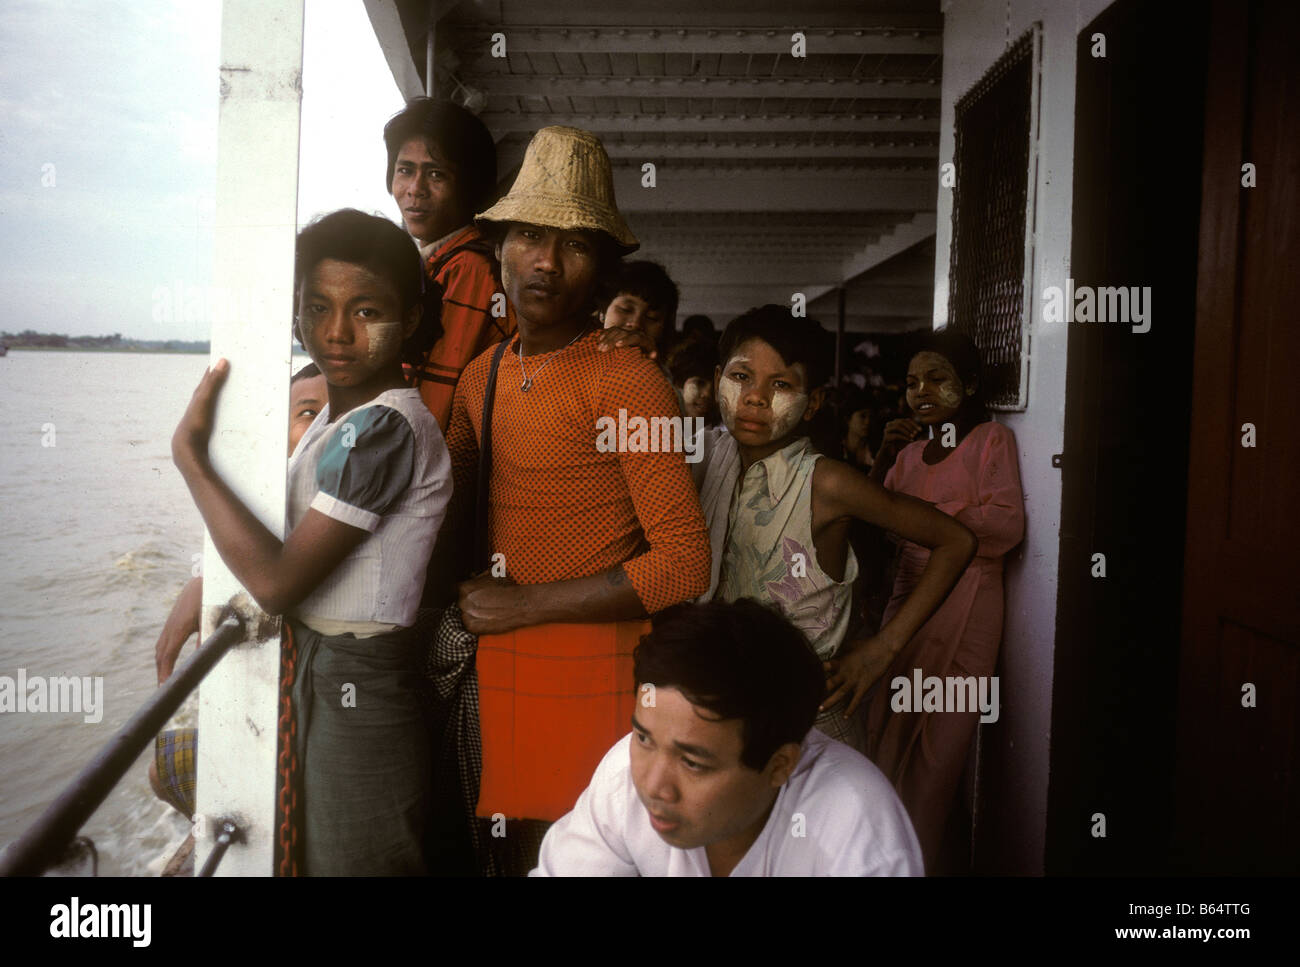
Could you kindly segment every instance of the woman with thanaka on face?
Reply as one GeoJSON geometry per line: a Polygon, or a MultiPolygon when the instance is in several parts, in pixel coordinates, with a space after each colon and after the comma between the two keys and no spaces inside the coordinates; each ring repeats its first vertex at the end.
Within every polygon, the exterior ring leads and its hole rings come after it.
{"type": "Polygon", "coordinates": [[[915,632],[938,607],[974,552],[975,539],[962,525],[918,501],[892,494],[846,465],[811,450],[806,428],[823,403],[826,375],[825,331],[812,319],[792,317],[787,306],[768,305],[740,316],[729,324],[718,347],[721,364],[716,373],[721,416],[727,432],[715,435],[701,492],[714,552],[712,600],[733,601],[746,596],[777,605],[805,635],[825,666],[828,694],[816,724],[824,732],[860,748],[864,739],[854,714],[868,691],[915,632]],[[855,519],[892,531],[933,550],[929,565],[902,607],[870,638],[847,641],[857,561],[848,540],[849,523],[855,519]]]}
{"type": "Polygon", "coordinates": [[[411,628],[418,607],[428,556],[451,493],[450,464],[437,424],[402,373],[402,360],[422,357],[437,334],[436,320],[422,318],[420,259],[405,234],[383,218],[346,210],[319,218],[300,233],[296,250],[297,334],[328,383],[328,401],[299,441],[289,465],[288,536],[282,542],[255,517],[214,470],[208,455],[217,397],[231,366],[219,359],[202,380],[172,440],[173,454],[221,558],[265,612],[286,615],[296,657],[292,699],[296,727],[295,752],[302,769],[303,871],[309,875],[400,875],[426,872],[425,839],[430,800],[430,743],[411,628]],[[340,682],[352,685],[355,702],[340,701],[340,682]]]}
{"type": "Polygon", "coordinates": [[[492,247],[472,223],[473,214],[488,207],[496,184],[496,150],[491,134],[477,117],[452,102],[422,97],[412,99],[383,129],[388,160],[385,185],[399,207],[405,229],[416,240],[427,276],[442,289],[441,322],[443,334],[410,369],[424,401],[442,429],[448,425],[454,388],[465,366],[478,355],[516,330],[513,310],[496,297],[500,293],[492,247]]]}
{"type": "MultiPolygon", "coordinates": [[[[610,162],[597,137],[577,129],[551,126],[534,136],[511,192],[477,220],[495,237],[505,291],[518,316],[519,333],[500,360],[493,399],[486,542],[506,577],[483,573],[459,585],[458,602],[466,629],[479,635],[477,658],[483,766],[477,813],[484,820],[501,813],[509,823],[506,838],[485,836],[486,844],[512,852],[499,858],[506,871],[524,873],[534,865],[543,829],[571,807],[606,750],[623,732],[634,698],[628,687],[632,650],[646,626],[643,616],[700,594],[707,582],[708,547],[697,497],[681,453],[605,452],[597,444],[600,417],[661,418],[679,414],[671,386],[654,363],[632,347],[600,352],[601,330],[593,326],[599,279],[614,276],[619,258],[639,245],[615,207],[610,162]]],[[[457,388],[448,435],[459,498],[439,547],[464,555],[473,542],[473,505],[493,349],[469,364],[457,388]]]]}
{"type": "MultiPolygon", "coordinates": [[[[988,677],[994,674],[1003,625],[1003,556],[1023,540],[1025,520],[1015,438],[1010,429],[991,421],[983,402],[979,352],[968,337],[948,329],[929,334],[911,360],[907,374],[906,403],[915,417],[889,423],[874,469],[888,491],[922,500],[965,524],[979,540],[976,555],[940,609],[916,632],[885,675],[886,684],[899,675],[911,680],[917,668],[924,677],[988,677]],[[899,445],[929,429],[934,437],[899,445]]],[[[936,868],[946,823],[953,805],[980,711],[930,713],[892,708],[893,691],[884,687],[873,695],[867,710],[868,754],[894,783],[912,818],[930,870],[936,868]]],[[[903,540],[893,594],[883,616],[886,622],[898,614],[928,570],[931,553],[910,539],[903,540]]]]}

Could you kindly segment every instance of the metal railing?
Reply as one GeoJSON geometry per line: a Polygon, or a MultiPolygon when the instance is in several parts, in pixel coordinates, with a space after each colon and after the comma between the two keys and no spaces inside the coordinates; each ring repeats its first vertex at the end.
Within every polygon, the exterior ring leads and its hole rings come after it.
{"type": "MultiPolygon", "coordinates": [[[[224,655],[245,637],[243,623],[235,612],[228,612],[192,658],[155,692],[99,751],[84,769],[55,799],[40,818],[0,855],[0,876],[38,876],[57,862],[79,831],[183,702],[224,655]]],[[[203,871],[208,876],[216,864],[210,858],[203,871]]],[[[238,831],[222,829],[228,838],[238,831]]],[[[214,852],[218,861],[225,848],[214,852]]]]}

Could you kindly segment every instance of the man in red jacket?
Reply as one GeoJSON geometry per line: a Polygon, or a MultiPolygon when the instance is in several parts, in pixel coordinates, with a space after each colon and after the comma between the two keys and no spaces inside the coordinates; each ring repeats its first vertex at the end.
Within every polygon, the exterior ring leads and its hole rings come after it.
{"type": "Polygon", "coordinates": [[[516,330],[515,317],[498,284],[492,247],[472,223],[473,214],[489,207],[495,190],[496,152],[492,136],[477,117],[452,102],[417,97],[387,123],[383,132],[388,156],[386,184],[400,210],[406,230],[414,237],[424,260],[426,275],[442,287],[442,336],[429,351],[422,366],[414,371],[422,398],[444,432],[448,425],[454,389],[465,366],[489,347],[512,334],[516,330]]]}

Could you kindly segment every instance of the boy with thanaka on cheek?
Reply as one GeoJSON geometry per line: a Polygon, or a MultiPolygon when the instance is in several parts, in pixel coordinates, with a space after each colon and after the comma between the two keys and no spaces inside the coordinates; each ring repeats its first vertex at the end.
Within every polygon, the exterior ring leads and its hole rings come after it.
{"type": "Polygon", "coordinates": [[[713,584],[703,600],[733,601],[747,596],[777,606],[805,636],[823,663],[828,693],[815,725],[823,731],[861,750],[865,737],[854,715],[863,698],[918,629],[940,605],[974,554],[977,541],[966,527],[922,502],[886,490],[853,468],[813,451],[807,436],[807,425],[823,404],[827,334],[814,320],[792,316],[788,307],[767,304],[730,322],[720,342],[717,393],[724,428],[706,447],[709,458],[700,494],[713,548],[713,584]],[[927,569],[905,604],[875,636],[847,641],[851,615],[852,586],[859,569],[847,536],[853,518],[892,531],[932,550],[927,569]]]}
{"type": "Polygon", "coordinates": [[[295,253],[296,333],[327,381],[327,401],[298,441],[288,467],[288,536],[282,540],[259,521],[215,471],[208,454],[216,402],[231,366],[219,359],[198,387],[172,439],[172,453],[222,560],[266,613],[286,615],[296,652],[292,702],[296,728],[295,749],[302,768],[303,870],[307,875],[402,875],[428,872],[425,837],[431,800],[430,745],[412,628],[424,583],[427,560],[451,493],[451,465],[438,425],[415,389],[405,385],[401,362],[420,358],[437,334],[437,320],[422,313],[420,257],[404,233],[385,219],[345,209],[319,218],[300,233],[295,253]],[[341,683],[352,686],[351,702],[339,700],[341,683]]]}

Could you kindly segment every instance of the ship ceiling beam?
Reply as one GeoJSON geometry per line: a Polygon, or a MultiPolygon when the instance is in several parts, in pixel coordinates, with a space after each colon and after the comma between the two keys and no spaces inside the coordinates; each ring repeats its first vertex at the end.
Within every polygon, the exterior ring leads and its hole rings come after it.
{"type": "Polygon", "coordinates": [[[714,233],[734,238],[738,234],[784,236],[788,234],[809,233],[855,235],[867,230],[889,229],[901,220],[896,212],[877,212],[854,210],[819,215],[815,223],[806,219],[798,213],[736,212],[729,215],[724,222],[713,215],[695,215],[681,212],[647,214],[642,216],[641,224],[663,231],[678,231],[692,235],[714,233]]]}
{"type": "Polygon", "coordinates": [[[478,74],[467,75],[467,82],[491,96],[558,97],[607,97],[776,98],[785,99],[818,98],[939,100],[941,92],[937,79],[905,79],[880,77],[844,79],[770,76],[760,77],[693,77],[644,75],[630,76],[559,74],[478,74]]]}
{"type": "Polygon", "coordinates": [[[448,28],[449,37],[460,50],[488,49],[492,33],[503,32],[511,54],[684,54],[709,55],[758,54],[790,54],[794,31],[803,30],[808,55],[942,55],[942,35],[940,30],[917,28],[866,28],[861,26],[814,29],[766,26],[741,28],[711,27],[586,26],[578,27],[515,25],[501,27],[458,25],[448,28]]]}
{"type": "Polygon", "coordinates": [[[776,172],[749,169],[665,170],[660,172],[655,188],[642,188],[639,169],[621,168],[614,170],[615,189],[620,209],[626,212],[689,211],[840,212],[853,209],[916,212],[935,209],[937,188],[934,178],[927,171],[915,176],[891,173],[819,170],[811,167],[804,169],[786,169],[776,172]]]}
{"type": "Polygon", "coordinates": [[[420,71],[411,55],[411,46],[402,24],[397,6],[389,0],[364,0],[365,9],[388,67],[400,92],[404,98],[408,99],[424,94],[425,87],[420,71]]]}
{"type": "MultiPolygon", "coordinates": [[[[936,234],[937,217],[934,211],[920,211],[909,221],[898,225],[894,230],[879,237],[861,251],[845,261],[842,267],[842,279],[850,281],[936,234]]],[[[933,289],[932,281],[926,284],[933,289]]]]}
{"type": "Polygon", "coordinates": [[[643,113],[637,114],[567,114],[560,112],[523,113],[494,111],[479,116],[497,136],[514,132],[532,133],[546,125],[565,124],[597,133],[694,133],[757,134],[772,135],[790,133],[933,133],[939,131],[939,117],[933,116],[864,113],[855,115],[789,114],[782,113],[743,115],[643,113]]]}
{"type": "Polygon", "coordinates": [[[604,144],[612,160],[652,160],[667,159],[712,161],[758,158],[788,160],[831,159],[844,160],[937,159],[938,144],[895,143],[891,144],[850,143],[824,144],[790,141],[776,143],[739,141],[710,141],[706,142],[660,141],[625,142],[609,141],[604,144]]]}
{"type": "MultiPolygon", "coordinates": [[[[697,28],[725,33],[765,32],[770,29],[801,30],[810,36],[830,36],[854,30],[878,30],[938,32],[943,28],[943,14],[916,10],[861,10],[862,3],[839,0],[805,0],[796,7],[787,0],[750,0],[734,4],[702,3],[698,0],[623,0],[617,4],[602,0],[569,0],[564,4],[548,4],[545,11],[547,23],[536,27],[555,30],[570,28],[576,33],[593,29],[645,29],[645,24],[658,24],[661,31],[697,28]]],[[[535,0],[500,0],[490,5],[496,21],[478,15],[483,24],[519,22],[518,30],[535,26],[524,19],[537,11],[535,0]]],[[[467,13],[475,5],[468,5],[461,25],[474,29],[474,18],[467,13]]]]}

